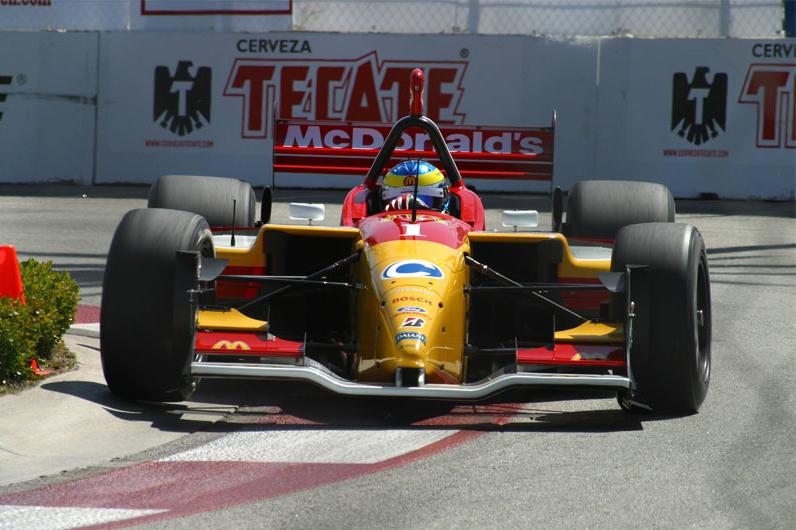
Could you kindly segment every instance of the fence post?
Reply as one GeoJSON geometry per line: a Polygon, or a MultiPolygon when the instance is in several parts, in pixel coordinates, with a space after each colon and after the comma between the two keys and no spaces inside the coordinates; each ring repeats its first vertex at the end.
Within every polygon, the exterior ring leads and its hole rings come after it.
{"type": "Polygon", "coordinates": [[[470,0],[469,3],[468,8],[467,29],[468,33],[477,34],[479,30],[480,14],[480,7],[479,0],[470,0]]]}
{"type": "Polygon", "coordinates": [[[722,37],[730,37],[730,30],[731,20],[730,11],[731,7],[730,4],[730,0],[721,0],[719,8],[719,35],[722,37]]]}

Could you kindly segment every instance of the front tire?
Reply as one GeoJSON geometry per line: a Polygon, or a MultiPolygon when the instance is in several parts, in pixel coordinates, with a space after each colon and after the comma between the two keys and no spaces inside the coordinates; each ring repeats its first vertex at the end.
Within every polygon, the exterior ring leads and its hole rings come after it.
{"type": "Polygon", "coordinates": [[[624,227],[618,232],[611,265],[613,271],[625,271],[626,265],[648,266],[630,274],[630,296],[635,306],[630,364],[637,387],[633,400],[647,405],[657,412],[688,414],[696,412],[704,400],[708,390],[711,370],[711,301],[708,263],[704,242],[698,230],[690,225],[670,223],[647,223],[624,227]]]}
{"type": "Polygon", "coordinates": [[[158,401],[175,401],[187,399],[193,389],[190,366],[193,349],[193,311],[184,311],[188,303],[188,294],[175,288],[176,253],[180,250],[199,251],[201,255],[212,257],[214,253],[211,235],[207,222],[201,217],[188,212],[160,209],[138,209],[127,212],[117,228],[110,247],[103,282],[103,292],[100,321],[101,359],[106,382],[113,393],[123,398],[158,401]]]}

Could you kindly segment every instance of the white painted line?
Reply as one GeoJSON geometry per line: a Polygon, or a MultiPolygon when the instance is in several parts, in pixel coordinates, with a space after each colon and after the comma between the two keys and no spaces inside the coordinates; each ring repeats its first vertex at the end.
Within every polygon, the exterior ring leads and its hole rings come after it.
{"type": "Polygon", "coordinates": [[[279,431],[236,432],[190,450],[162,459],[162,461],[239,461],[285,463],[320,463],[373,464],[405,454],[446,438],[458,432],[454,430],[389,430],[371,429],[349,430],[309,429],[301,428],[297,430],[279,431]]]}
{"type": "Polygon", "coordinates": [[[99,323],[84,323],[82,324],[74,324],[70,326],[68,333],[74,335],[85,336],[95,338],[99,338],[100,334],[100,327],[99,323]]]}
{"type": "Polygon", "coordinates": [[[107,523],[124,520],[167,511],[168,510],[145,510],[67,507],[23,506],[7,505],[0,505],[0,530],[12,529],[39,530],[59,530],[107,523]]]}

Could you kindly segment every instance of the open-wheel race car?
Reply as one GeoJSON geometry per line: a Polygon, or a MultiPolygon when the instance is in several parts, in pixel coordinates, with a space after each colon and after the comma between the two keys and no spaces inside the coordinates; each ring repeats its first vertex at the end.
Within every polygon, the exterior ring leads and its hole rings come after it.
{"type": "MultiPolygon", "coordinates": [[[[282,143],[286,133],[277,124],[274,172],[367,172],[363,183],[351,189],[344,202],[340,227],[312,226],[319,217],[320,205],[291,204],[291,216],[308,220],[310,224],[270,224],[271,194],[266,187],[259,213],[252,186],[234,179],[177,175],[161,177],[150,189],[149,207],[127,212],[114,234],[105,270],[101,316],[101,353],[104,375],[112,392],[125,398],[170,401],[186,399],[202,378],[248,378],[310,382],[336,394],[463,401],[492,398],[509,389],[586,387],[616,391],[621,407],[677,413],[694,413],[705,399],[710,377],[711,309],[708,267],[703,239],[695,227],[674,222],[674,202],[668,188],[659,184],[623,181],[584,181],[571,187],[565,213],[559,189],[553,195],[553,231],[516,230],[533,225],[536,212],[504,212],[504,223],[515,231],[487,231],[481,198],[465,185],[463,176],[552,175],[552,149],[504,153],[461,153],[458,165],[437,125],[422,113],[422,71],[413,71],[411,113],[394,124],[379,149],[330,148],[282,143]],[[419,135],[434,149],[405,149],[406,139],[419,135]]],[[[537,130],[552,147],[552,128],[537,130]]]]}

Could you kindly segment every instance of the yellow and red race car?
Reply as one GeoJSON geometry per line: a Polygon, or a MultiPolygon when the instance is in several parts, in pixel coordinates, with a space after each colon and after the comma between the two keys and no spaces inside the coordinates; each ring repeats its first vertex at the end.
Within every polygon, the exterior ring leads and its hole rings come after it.
{"type": "Polygon", "coordinates": [[[391,127],[374,158],[367,159],[368,149],[313,146],[311,139],[331,132],[331,124],[285,123],[276,125],[275,171],[346,173],[366,170],[364,182],[347,193],[339,227],[311,226],[319,216],[318,205],[291,204],[291,214],[310,222],[303,226],[270,224],[270,190],[264,193],[259,221],[252,186],[233,179],[187,176],[162,176],[150,191],[149,208],[128,211],[114,234],[105,271],[101,317],[101,355],[106,382],[114,394],[135,400],[185,400],[202,378],[252,378],[311,382],[336,394],[463,401],[491,398],[509,389],[590,387],[616,391],[621,407],[680,413],[696,412],[706,396],[710,375],[711,312],[709,276],[704,241],[695,227],[674,222],[674,200],[665,186],[644,182],[590,181],[577,183],[569,193],[565,222],[560,191],[554,193],[553,232],[516,231],[532,224],[537,212],[504,212],[505,225],[515,227],[513,232],[487,231],[481,198],[465,185],[463,175],[531,178],[552,175],[552,149],[532,149],[537,143],[552,143],[553,129],[536,129],[537,136],[516,153],[463,153],[457,165],[448,144],[467,135],[461,131],[443,133],[422,111],[422,71],[413,73],[411,113],[391,127]],[[397,203],[386,191],[385,173],[394,165],[412,157],[433,161],[444,173],[443,207],[420,201],[421,175],[404,174],[404,192],[397,203]]]}

